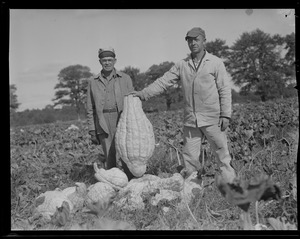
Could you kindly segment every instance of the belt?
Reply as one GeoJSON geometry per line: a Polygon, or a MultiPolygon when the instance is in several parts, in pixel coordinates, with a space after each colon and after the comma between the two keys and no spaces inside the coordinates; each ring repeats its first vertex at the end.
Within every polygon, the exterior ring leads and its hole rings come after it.
{"type": "Polygon", "coordinates": [[[113,108],[109,109],[103,109],[103,113],[108,113],[117,112],[117,108],[113,108]]]}

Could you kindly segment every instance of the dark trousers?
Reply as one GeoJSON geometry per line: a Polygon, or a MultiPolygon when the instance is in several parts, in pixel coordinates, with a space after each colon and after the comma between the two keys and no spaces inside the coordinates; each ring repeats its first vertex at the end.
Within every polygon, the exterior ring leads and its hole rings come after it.
{"type": "MultiPolygon", "coordinates": [[[[97,134],[98,139],[102,146],[104,152],[105,160],[105,169],[110,169],[117,166],[116,150],[115,143],[115,135],[117,127],[117,123],[119,118],[119,114],[117,112],[114,112],[110,113],[106,113],[104,114],[109,130],[109,134],[106,133],[102,131],[100,134],[97,134]]],[[[125,162],[120,158],[119,160],[121,161],[122,167],[129,180],[133,178],[134,176],[130,171],[127,166],[125,162]]]]}

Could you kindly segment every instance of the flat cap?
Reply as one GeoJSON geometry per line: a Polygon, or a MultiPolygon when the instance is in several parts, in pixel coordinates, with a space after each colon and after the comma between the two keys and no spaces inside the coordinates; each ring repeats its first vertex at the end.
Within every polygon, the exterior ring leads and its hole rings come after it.
{"type": "Polygon", "coordinates": [[[204,39],[206,38],[205,33],[205,31],[199,27],[195,27],[193,28],[187,32],[185,39],[186,40],[190,37],[194,38],[199,36],[200,35],[204,37],[204,39]]]}
{"type": "Polygon", "coordinates": [[[114,57],[116,56],[115,53],[114,49],[111,47],[107,47],[105,48],[100,48],[98,52],[98,56],[99,58],[110,57],[114,57]]]}

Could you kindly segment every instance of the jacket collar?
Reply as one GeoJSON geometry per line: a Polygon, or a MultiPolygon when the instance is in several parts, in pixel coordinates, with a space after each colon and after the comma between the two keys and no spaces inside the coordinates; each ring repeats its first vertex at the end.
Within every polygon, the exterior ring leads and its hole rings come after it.
{"type": "MultiPolygon", "coordinates": [[[[123,74],[119,71],[118,71],[114,68],[113,72],[114,70],[114,77],[121,77],[122,75],[123,74]]],[[[100,71],[98,74],[94,76],[94,79],[99,79],[97,78],[101,79],[102,76],[100,71]]]]}
{"type": "MultiPolygon", "coordinates": [[[[202,60],[203,61],[207,61],[208,59],[208,61],[212,59],[213,55],[205,50],[205,54],[202,60]]],[[[192,63],[192,58],[190,53],[186,59],[188,61],[191,63],[192,63]]]]}
{"type": "MultiPolygon", "coordinates": [[[[202,61],[201,65],[205,64],[206,61],[208,61],[212,60],[213,57],[214,56],[205,50],[205,54],[202,60],[202,61]]],[[[193,61],[190,53],[189,55],[186,59],[186,60],[190,65],[194,67],[193,61]]]]}
{"type": "Polygon", "coordinates": [[[206,53],[203,59],[203,61],[209,61],[213,59],[213,55],[210,53],[206,51],[206,53]]]}
{"type": "Polygon", "coordinates": [[[122,76],[122,72],[115,70],[115,74],[120,77],[122,76]]]}

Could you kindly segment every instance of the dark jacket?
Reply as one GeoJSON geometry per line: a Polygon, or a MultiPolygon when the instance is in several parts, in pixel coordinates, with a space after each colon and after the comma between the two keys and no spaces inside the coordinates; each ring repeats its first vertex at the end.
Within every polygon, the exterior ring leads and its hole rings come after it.
{"type": "MultiPolygon", "coordinates": [[[[87,117],[88,128],[89,132],[93,130],[97,133],[101,132],[100,126],[107,134],[109,132],[108,127],[104,118],[103,112],[103,108],[105,101],[105,85],[102,78],[101,73],[97,74],[97,75],[90,78],[88,83],[87,92],[87,99],[86,103],[87,117]]],[[[115,75],[116,79],[114,87],[117,106],[118,112],[122,112],[123,108],[123,104],[124,96],[134,90],[130,76],[122,72],[115,70],[115,75]]]]}

